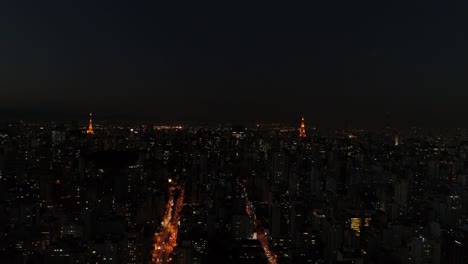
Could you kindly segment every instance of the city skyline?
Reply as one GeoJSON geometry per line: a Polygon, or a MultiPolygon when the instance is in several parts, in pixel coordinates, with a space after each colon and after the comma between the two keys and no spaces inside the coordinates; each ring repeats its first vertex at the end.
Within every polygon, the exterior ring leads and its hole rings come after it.
{"type": "Polygon", "coordinates": [[[0,1],[0,262],[4,264],[107,264],[468,264],[468,243],[468,70],[468,1],[412,1],[402,0],[380,1],[208,1],[48,0],[27,2],[0,1]]]}
{"type": "Polygon", "coordinates": [[[0,254],[5,263],[122,263],[137,264],[160,263],[190,264],[211,263],[254,264],[327,263],[388,264],[466,263],[468,239],[468,129],[460,129],[453,133],[427,133],[421,129],[399,130],[388,124],[384,130],[342,129],[325,132],[311,128],[307,117],[299,118],[295,126],[263,125],[244,127],[230,124],[156,125],[152,123],[128,123],[124,121],[101,121],[89,112],[80,123],[47,121],[30,122],[12,121],[0,126],[0,188],[2,192],[0,221],[3,237],[0,241],[0,254]]]}
{"type": "MultiPolygon", "coordinates": [[[[334,115],[332,119],[324,119],[323,112],[311,113],[310,116],[313,117],[309,125],[326,129],[355,128],[376,129],[385,128],[389,126],[403,129],[415,127],[430,129],[445,129],[468,128],[462,117],[455,122],[446,119],[441,113],[433,112],[433,109],[419,109],[420,116],[415,117],[414,115],[397,112],[397,114],[389,112],[379,112],[371,111],[369,114],[373,121],[369,123],[369,120],[351,117],[349,112],[342,112],[349,118],[338,120],[345,117],[338,115],[334,115]],[[397,115],[402,113],[404,117],[397,115]]],[[[272,124],[295,125],[300,118],[304,116],[303,113],[308,111],[298,111],[292,110],[281,113],[274,117],[265,118],[264,116],[252,113],[247,117],[236,115],[228,115],[220,118],[206,117],[201,118],[198,116],[194,118],[193,115],[177,115],[175,116],[139,114],[128,112],[112,112],[106,111],[102,112],[98,112],[98,116],[101,121],[107,121],[144,122],[164,124],[187,123],[199,123],[203,124],[230,123],[239,125],[268,124],[272,124]]],[[[74,112],[52,111],[25,109],[18,111],[11,109],[0,108],[0,118],[5,122],[18,120],[41,121],[55,121],[60,123],[69,122],[83,122],[83,115],[90,112],[74,112]]]]}

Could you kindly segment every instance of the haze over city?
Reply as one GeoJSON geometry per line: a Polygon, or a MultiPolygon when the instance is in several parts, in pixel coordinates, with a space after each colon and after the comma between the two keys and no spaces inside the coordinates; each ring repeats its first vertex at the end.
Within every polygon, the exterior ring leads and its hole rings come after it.
{"type": "Polygon", "coordinates": [[[127,1],[81,1],[77,2],[43,1],[25,4],[20,1],[7,1],[1,4],[2,27],[0,89],[0,112],[4,117],[77,119],[83,112],[97,112],[103,117],[158,120],[179,119],[198,121],[235,121],[270,120],[287,121],[304,114],[312,118],[313,122],[330,127],[358,126],[365,127],[380,127],[388,111],[395,126],[454,127],[465,126],[462,120],[468,113],[464,106],[467,93],[467,68],[466,3],[461,1],[398,1],[389,2],[373,1],[329,1],[294,3],[275,1],[236,2],[214,1],[201,2],[185,1],[163,1],[134,3],[127,1]]]}

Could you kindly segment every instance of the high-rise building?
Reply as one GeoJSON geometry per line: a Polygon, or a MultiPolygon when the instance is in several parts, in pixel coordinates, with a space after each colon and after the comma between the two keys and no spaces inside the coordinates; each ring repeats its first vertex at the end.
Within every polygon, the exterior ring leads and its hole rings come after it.
{"type": "Polygon", "coordinates": [[[440,263],[440,242],[434,240],[430,240],[422,236],[414,238],[410,245],[411,251],[410,255],[411,257],[411,262],[416,264],[431,263],[440,263]]]}
{"type": "Polygon", "coordinates": [[[314,165],[312,165],[312,166],[310,169],[310,191],[312,195],[320,195],[322,187],[321,189],[320,170],[314,165]]]}
{"type": "Polygon", "coordinates": [[[181,246],[178,250],[177,259],[177,263],[180,264],[184,264],[193,263],[193,247],[190,241],[183,241],[181,246]]]}
{"type": "Polygon", "coordinates": [[[394,194],[395,203],[403,207],[407,207],[408,197],[409,185],[407,180],[401,180],[395,183],[395,196],[394,194]]]}
{"type": "Polygon", "coordinates": [[[265,255],[259,240],[252,239],[249,239],[245,240],[241,240],[237,249],[234,249],[237,251],[235,255],[236,255],[235,263],[243,263],[247,264],[252,263],[259,264],[268,263],[265,255]]]}
{"type": "Polygon", "coordinates": [[[247,215],[234,215],[232,218],[232,223],[233,235],[235,239],[240,240],[245,239],[249,239],[252,237],[253,231],[253,224],[250,219],[247,215]]]}
{"type": "Polygon", "coordinates": [[[273,155],[273,165],[272,163],[273,179],[274,183],[277,184],[281,183],[287,180],[287,161],[285,153],[281,152],[278,152],[273,155]]]}
{"type": "Polygon", "coordinates": [[[53,130],[51,133],[52,134],[51,137],[52,143],[53,145],[57,145],[61,143],[65,140],[65,133],[62,131],[53,130]]]}
{"type": "Polygon", "coordinates": [[[273,237],[276,238],[280,237],[281,233],[281,205],[278,203],[273,203],[270,207],[271,224],[272,234],[273,237]]]}

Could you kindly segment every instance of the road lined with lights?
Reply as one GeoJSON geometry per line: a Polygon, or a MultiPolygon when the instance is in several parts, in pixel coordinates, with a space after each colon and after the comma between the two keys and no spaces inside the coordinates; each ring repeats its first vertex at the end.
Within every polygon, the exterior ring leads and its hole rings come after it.
{"type": "Polygon", "coordinates": [[[170,180],[169,183],[169,197],[163,217],[160,229],[154,236],[152,256],[152,263],[171,263],[172,261],[171,255],[177,243],[177,239],[180,216],[184,201],[185,189],[183,185],[180,185],[170,180]],[[177,196],[176,202],[174,202],[176,194],[177,196]],[[175,191],[179,191],[178,195],[175,191]]]}
{"type": "Polygon", "coordinates": [[[260,222],[257,218],[255,213],[255,209],[248,197],[246,189],[245,184],[241,184],[242,192],[246,202],[246,211],[247,215],[251,218],[254,224],[254,230],[257,234],[257,239],[260,243],[268,260],[268,263],[272,264],[276,264],[277,262],[277,257],[272,250],[265,235],[265,233],[263,227],[262,227],[260,222]]]}

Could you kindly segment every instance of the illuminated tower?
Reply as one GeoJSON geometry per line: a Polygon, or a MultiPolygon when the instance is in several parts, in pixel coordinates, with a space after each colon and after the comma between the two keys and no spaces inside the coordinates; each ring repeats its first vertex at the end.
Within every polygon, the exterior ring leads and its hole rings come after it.
{"type": "Polygon", "coordinates": [[[86,134],[90,134],[93,135],[94,133],[92,122],[92,113],[90,113],[89,116],[90,116],[89,121],[88,129],[86,130],[86,134]]]}
{"type": "Polygon", "coordinates": [[[394,146],[398,146],[400,143],[400,138],[398,134],[395,134],[394,139],[394,146]]]}
{"type": "Polygon", "coordinates": [[[299,130],[299,137],[304,138],[306,137],[306,133],[305,124],[304,117],[302,117],[301,122],[301,124],[299,130]]]}

